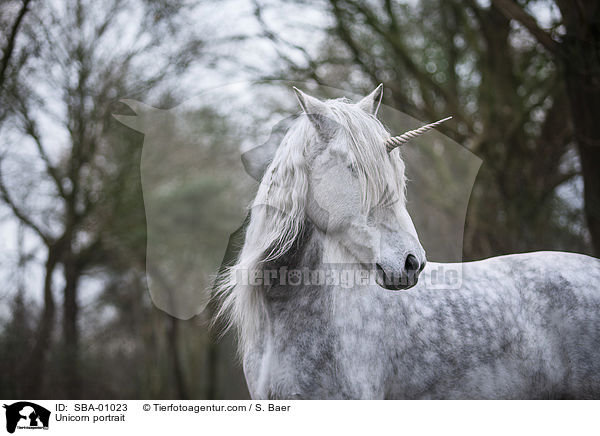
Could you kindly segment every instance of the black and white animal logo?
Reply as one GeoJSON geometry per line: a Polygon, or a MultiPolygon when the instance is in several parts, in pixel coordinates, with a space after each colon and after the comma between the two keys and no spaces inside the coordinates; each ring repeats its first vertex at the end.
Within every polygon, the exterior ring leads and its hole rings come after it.
{"type": "Polygon", "coordinates": [[[6,428],[9,433],[14,433],[17,428],[22,429],[48,429],[50,416],[51,412],[43,407],[31,402],[22,401],[7,405],[2,405],[6,410],[6,428]]]}

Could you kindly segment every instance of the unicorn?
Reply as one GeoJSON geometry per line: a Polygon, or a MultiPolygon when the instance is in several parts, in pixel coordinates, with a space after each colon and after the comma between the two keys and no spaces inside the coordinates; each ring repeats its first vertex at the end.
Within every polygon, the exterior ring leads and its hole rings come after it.
{"type": "Polygon", "coordinates": [[[220,279],[216,292],[221,301],[219,316],[238,332],[240,357],[251,396],[255,399],[505,399],[600,398],[600,260],[583,255],[559,252],[541,252],[501,256],[474,262],[444,264],[429,262],[406,208],[405,168],[400,149],[411,139],[434,127],[438,122],[393,138],[377,117],[384,89],[381,85],[355,105],[346,99],[321,101],[294,88],[302,111],[271,156],[253,166],[264,170],[237,260],[220,279]]]}

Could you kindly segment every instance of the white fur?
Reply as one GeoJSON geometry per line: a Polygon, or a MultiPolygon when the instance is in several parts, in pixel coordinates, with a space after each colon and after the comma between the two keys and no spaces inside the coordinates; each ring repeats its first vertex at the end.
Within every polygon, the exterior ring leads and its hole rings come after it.
{"type": "MultiPolygon", "coordinates": [[[[217,288],[217,295],[221,297],[222,303],[218,316],[228,319],[228,327],[235,326],[238,331],[242,354],[250,347],[264,316],[261,287],[237,283],[236,276],[240,270],[252,272],[260,269],[263,262],[277,259],[288,251],[301,231],[306,217],[306,204],[310,169],[307,160],[309,153],[318,146],[319,136],[308,116],[303,113],[286,134],[263,178],[252,207],[251,219],[246,232],[244,245],[237,261],[222,278],[217,288]]],[[[328,111],[327,116],[337,124],[337,131],[327,146],[333,152],[338,152],[348,158],[348,165],[352,165],[357,171],[362,195],[362,205],[365,211],[375,207],[393,205],[399,222],[417,236],[405,206],[405,187],[404,164],[398,150],[388,154],[385,147],[385,141],[390,134],[376,117],[344,99],[324,101],[328,111]]]]}

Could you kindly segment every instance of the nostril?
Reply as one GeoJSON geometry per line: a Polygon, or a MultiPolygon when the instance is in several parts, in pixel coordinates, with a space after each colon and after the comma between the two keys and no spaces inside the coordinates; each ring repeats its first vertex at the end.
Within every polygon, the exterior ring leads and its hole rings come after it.
{"type": "Polygon", "coordinates": [[[413,274],[420,270],[420,265],[417,259],[414,255],[408,255],[406,259],[405,265],[405,269],[408,274],[413,274]]]}
{"type": "Polygon", "coordinates": [[[421,265],[419,269],[419,272],[422,272],[425,267],[427,262],[425,260],[421,265]]]}

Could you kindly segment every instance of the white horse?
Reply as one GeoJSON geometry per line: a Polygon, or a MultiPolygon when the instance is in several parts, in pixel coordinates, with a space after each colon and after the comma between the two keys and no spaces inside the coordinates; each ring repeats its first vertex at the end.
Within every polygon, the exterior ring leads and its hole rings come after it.
{"type": "Polygon", "coordinates": [[[426,128],[392,138],[375,116],[382,96],[382,85],[356,105],[344,100],[320,101],[296,90],[304,114],[297,119],[270,160],[255,199],[242,250],[235,265],[230,268],[218,288],[223,302],[221,313],[238,331],[243,365],[251,396],[256,399],[333,398],[347,399],[454,398],[600,398],[600,260],[583,255],[553,252],[518,254],[459,264],[429,264],[405,205],[404,165],[397,147],[426,128]],[[428,286],[438,271],[461,272],[461,285],[456,286],[456,274],[438,274],[435,290],[428,286]]]}

